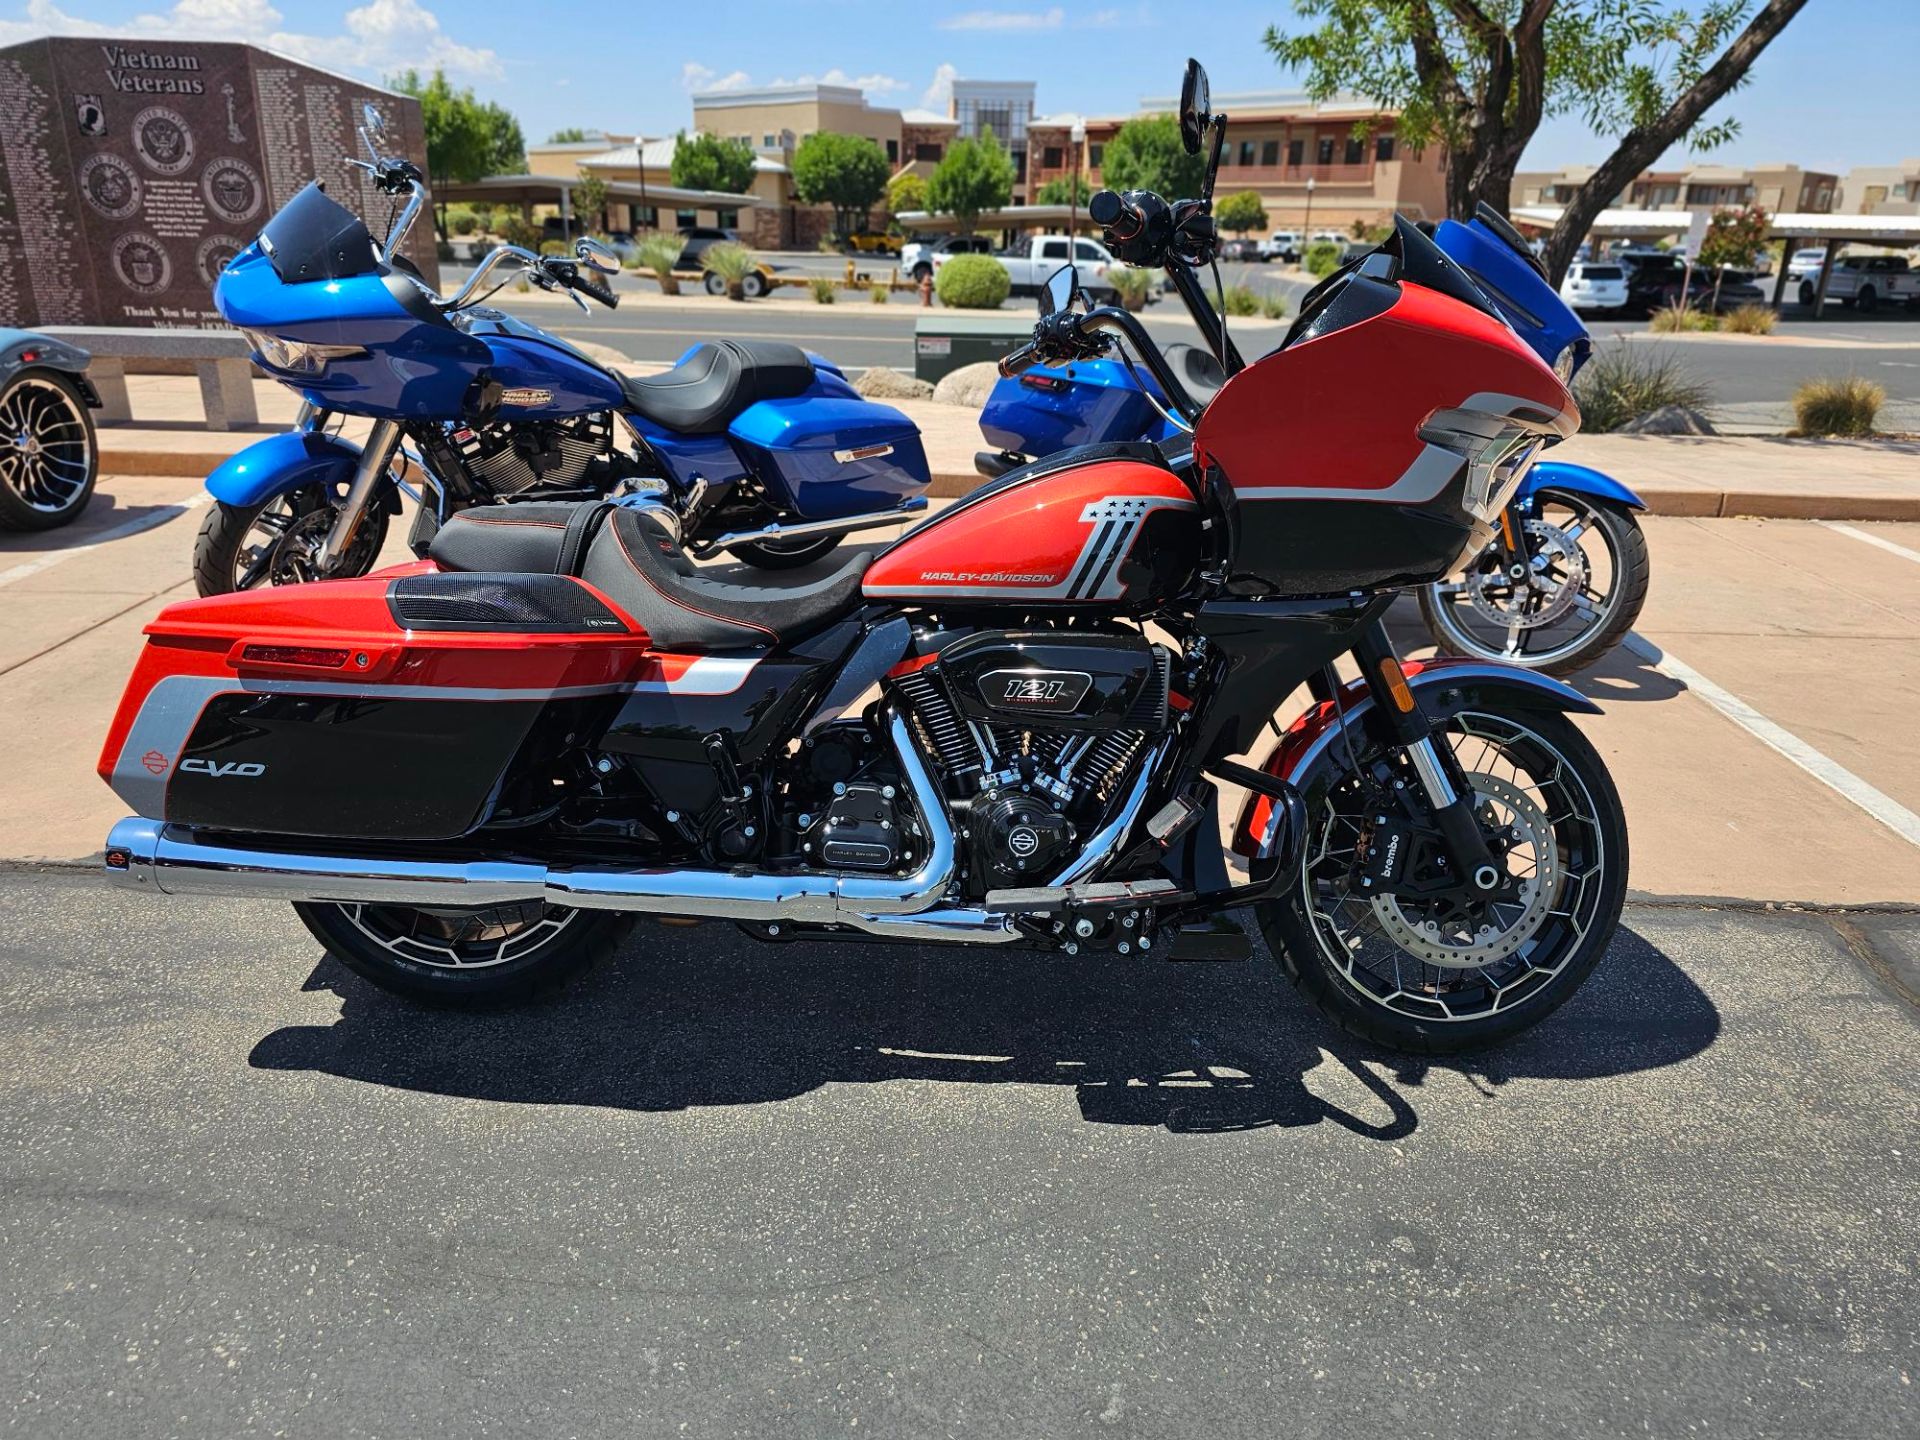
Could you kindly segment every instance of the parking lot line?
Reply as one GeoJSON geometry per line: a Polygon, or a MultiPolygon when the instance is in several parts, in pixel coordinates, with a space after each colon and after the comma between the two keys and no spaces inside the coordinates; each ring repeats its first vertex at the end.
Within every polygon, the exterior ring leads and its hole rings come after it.
{"type": "Polygon", "coordinates": [[[0,587],[42,572],[69,559],[86,554],[106,544],[162,525],[210,501],[212,497],[204,491],[182,502],[162,506],[116,527],[102,532],[88,543],[50,551],[32,560],[19,564],[0,572],[0,587]]]}
{"type": "Polygon", "coordinates": [[[1920,563],[1920,552],[1844,523],[1821,520],[1814,522],[1829,529],[1916,563],[1920,563]]]}
{"type": "Polygon", "coordinates": [[[1658,670],[1681,683],[1715,710],[1916,847],[1920,847],[1920,816],[1768,718],[1696,670],[1638,634],[1629,633],[1623,646],[1658,670]]]}

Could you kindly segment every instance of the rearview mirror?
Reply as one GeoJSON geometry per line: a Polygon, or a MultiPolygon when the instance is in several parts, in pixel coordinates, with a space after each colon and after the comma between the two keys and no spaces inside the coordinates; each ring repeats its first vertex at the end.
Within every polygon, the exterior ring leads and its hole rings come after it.
{"type": "Polygon", "coordinates": [[[1078,290],[1075,267],[1070,264],[1059,268],[1046,282],[1040,298],[1041,315],[1045,316],[1063,312],[1069,309],[1078,290]]]}
{"type": "Polygon", "coordinates": [[[1179,119],[1182,142],[1187,154],[1200,154],[1207,130],[1211,123],[1210,88],[1206,72],[1196,59],[1190,58],[1187,63],[1181,94],[1179,119]]]}
{"type": "Polygon", "coordinates": [[[590,238],[582,238],[575,243],[575,254],[578,260],[589,268],[603,274],[616,275],[620,273],[621,267],[620,260],[614,251],[601,241],[590,238]]]}

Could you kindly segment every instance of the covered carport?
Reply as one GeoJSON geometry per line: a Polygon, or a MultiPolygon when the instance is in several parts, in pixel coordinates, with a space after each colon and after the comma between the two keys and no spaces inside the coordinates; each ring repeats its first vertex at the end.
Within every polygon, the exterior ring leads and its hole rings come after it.
{"type": "MultiPolygon", "coordinates": [[[[1808,212],[1781,212],[1770,217],[1767,240],[1788,240],[1787,246],[1774,284],[1772,303],[1777,309],[1784,300],[1792,251],[1796,248],[1824,247],[1825,254],[1816,285],[1812,308],[1815,318],[1823,316],[1833,264],[1842,246],[1852,244],[1903,250],[1920,244],[1920,216],[1839,214],[1808,212]]],[[[1602,211],[1588,230],[1588,237],[1650,241],[1688,232],[1694,224],[1694,210],[1643,210],[1610,208],[1602,211]]],[[[1563,213],[1558,206],[1521,206],[1512,211],[1514,224],[1540,231],[1551,230],[1563,213]]]]}
{"type": "MultiPolygon", "coordinates": [[[[568,236],[575,233],[573,191],[585,178],[526,174],[486,176],[470,182],[445,181],[435,184],[432,192],[434,203],[479,203],[517,207],[524,219],[531,220],[534,206],[557,206],[568,236]]],[[[634,180],[604,180],[607,202],[627,204],[636,211],[645,208],[712,212],[712,218],[699,223],[717,223],[718,212],[763,208],[769,203],[756,196],[688,189],[634,180]]]]}

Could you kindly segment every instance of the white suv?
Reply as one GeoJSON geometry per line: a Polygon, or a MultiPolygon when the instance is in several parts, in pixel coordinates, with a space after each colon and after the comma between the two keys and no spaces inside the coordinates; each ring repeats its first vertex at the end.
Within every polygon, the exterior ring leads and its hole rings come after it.
{"type": "Polygon", "coordinates": [[[1299,258],[1301,247],[1300,236],[1295,232],[1277,232],[1258,243],[1263,259],[1291,262],[1299,258]]]}
{"type": "Polygon", "coordinates": [[[1628,290],[1626,272],[1620,263],[1601,261],[1577,261],[1570,265],[1560,288],[1560,295],[1574,311],[1621,310],[1628,304],[1628,290]]]}

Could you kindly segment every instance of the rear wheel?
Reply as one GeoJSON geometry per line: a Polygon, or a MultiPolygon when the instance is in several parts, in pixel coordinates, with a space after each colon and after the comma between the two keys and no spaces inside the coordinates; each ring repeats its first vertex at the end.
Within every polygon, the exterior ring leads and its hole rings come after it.
{"type": "Polygon", "coordinates": [[[767,283],[765,277],[757,272],[751,272],[742,280],[742,292],[748,299],[759,298],[765,295],[767,291],[767,283]]]}
{"type": "Polygon", "coordinates": [[[476,1004],[518,999],[559,984],[615,951],[632,927],[633,918],[612,912],[578,910],[534,902],[481,909],[434,909],[342,903],[297,903],[294,908],[311,933],[351,970],[381,988],[414,1000],[443,1004],[476,1004]]]}
{"type": "Polygon", "coordinates": [[[315,558],[337,516],[337,508],[319,487],[309,485],[245,507],[217,502],[203,522],[194,550],[194,578],[199,595],[208,596],[262,587],[364,575],[372,569],[385,540],[390,515],[382,503],[371,503],[345,556],[323,576],[315,558]]]}
{"type": "Polygon", "coordinates": [[[1799,301],[1802,306],[1810,307],[1814,304],[1817,297],[1816,285],[1809,281],[1802,281],[1798,291],[1799,301]]]}
{"type": "Polygon", "coordinates": [[[1478,800],[1480,823],[1504,875],[1492,899],[1464,899],[1456,892],[1415,888],[1446,879],[1432,862],[1443,853],[1432,837],[1412,829],[1400,894],[1372,892],[1359,863],[1382,815],[1401,815],[1394,780],[1417,784],[1405,762],[1375,744],[1359,751],[1357,773],[1342,746],[1330,750],[1326,773],[1308,782],[1309,814],[1296,891],[1258,908],[1268,943],[1297,987],[1327,1018],[1369,1041],[1413,1052],[1446,1053],[1493,1045],[1542,1020],[1567,1000],[1599,962],[1618,924],[1627,878],[1626,830],[1617,793],[1598,753],[1565,717],[1543,712],[1483,709],[1452,714],[1436,724],[1435,739],[1450,744],[1478,800]]]}
{"type": "Polygon", "coordinates": [[[732,546],[730,552],[740,561],[756,568],[771,570],[785,570],[801,568],[823,558],[835,549],[843,537],[838,534],[806,539],[756,541],[732,546]]]}
{"type": "Polygon", "coordinates": [[[0,392],[0,527],[29,531],[52,529],[72,522],[84,509],[93,493],[98,467],[97,440],[92,418],[77,389],[67,377],[52,371],[34,370],[17,374],[0,392]]]}
{"type": "Polygon", "coordinates": [[[1870,313],[1877,309],[1878,303],[1878,295],[1872,285],[1861,287],[1857,299],[1857,308],[1864,313],[1870,313]]]}

